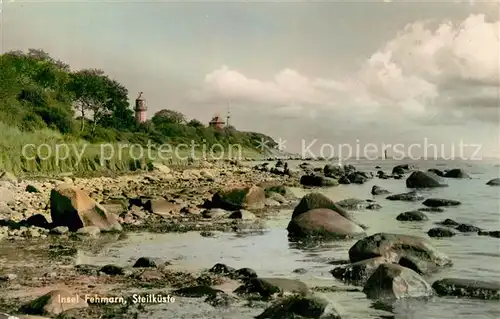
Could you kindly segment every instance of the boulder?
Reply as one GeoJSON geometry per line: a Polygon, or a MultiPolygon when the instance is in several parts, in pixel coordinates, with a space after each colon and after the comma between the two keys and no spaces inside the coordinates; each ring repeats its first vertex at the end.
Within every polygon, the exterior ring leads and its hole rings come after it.
{"type": "Polygon", "coordinates": [[[306,284],[299,280],[283,278],[261,278],[257,277],[249,280],[234,291],[237,294],[258,294],[262,297],[267,298],[271,297],[275,294],[281,294],[288,293],[306,295],[311,292],[310,291],[306,284]]]}
{"type": "Polygon", "coordinates": [[[212,202],[213,208],[220,208],[228,210],[249,209],[261,209],[265,207],[265,200],[266,198],[264,189],[255,185],[250,187],[242,188],[235,188],[223,191],[220,191],[213,195],[212,202]]]}
{"type": "Polygon", "coordinates": [[[333,210],[322,208],[318,209],[314,209],[293,218],[290,222],[287,228],[290,236],[296,238],[310,238],[315,237],[338,238],[351,238],[365,235],[363,228],[362,228],[333,210]]]}
{"type": "Polygon", "coordinates": [[[358,184],[364,184],[369,178],[365,173],[361,172],[353,172],[348,175],[347,174],[347,178],[351,183],[358,184]]]}
{"type": "Polygon", "coordinates": [[[341,316],[335,306],[328,300],[322,297],[311,295],[307,296],[290,296],[279,300],[267,308],[259,315],[254,318],[259,319],[291,319],[300,318],[323,319],[341,319],[341,316]]]}
{"type": "Polygon", "coordinates": [[[4,185],[0,184],[0,202],[2,202],[6,204],[15,204],[15,193],[13,189],[9,185],[5,184],[4,185]]]}
{"type": "Polygon", "coordinates": [[[378,210],[382,208],[382,206],[381,205],[376,203],[371,203],[373,204],[368,204],[370,205],[366,206],[366,209],[371,210],[378,210]]]}
{"type": "Polygon", "coordinates": [[[396,218],[399,221],[423,221],[428,220],[428,218],[423,212],[419,211],[410,211],[399,214],[396,218]]]}
{"type": "Polygon", "coordinates": [[[433,173],[441,177],[444,177],[445,173],[442,171],[441,170],[432,168],[433,169],[428,169],[428,173],[429,172],[433,173]]]}
{"type": "Polygon", "coordinates": [[[369,204],[370,203],[365,200],[354,198],[348,198],[335,203],[338,205],[343,208],[347,210],[357,210],[366,208],[369,204]]]}
{"type": "Polygon", "coordinates": [[[447,186],[442,180],[442,178],[435,174],[430,172],[415,171],[406,179],[406,186],[409,188],[428,188],[443,187],[447,186]]]}
{"type": "Polygon", "coordinates": [[[451,237],[456,235],[456,232],[452,230],[447,228],[437,227],[438,228],[433,228],[431,229],[427,232],[428,236],[434,238],[451,237]]]}
{"type": "Polygon", "coordinates": [[[234,268],[221,263],[218,263],[208,270],[211,273],[222,275],[230,275],[232,274],[237,270],[234,268]]]}
{"type": "Polygon", "coordinates": [[[324,208],[332,210],[336,212],[346,218],[352,221],[352,219],[349,213],[337,204],[330,199],[324,195],[319,193],[309,193],[303,197],[295,208],[292,215],[292,219],[303,213],[310,211],[314,209],[324,208]]]}
{"type": "Polygon", "coordinates": [[[375,271],[381,264],[391,263],[391,261],[384,257],[376,257],[341,266],[337,267],[329,272],[336,278],[347,283],[358,285],[363,285],[366,281],[375,271]]]}
{"type": "Polygon", "coordinates": [[[456,227],[460,225],[461,224],[451,219],[446,219],[443,221],[438,223],[439,225],[451,227],[456,227]]]}
{"type": "Polygon", "coordinates": [[[241,209],[232,213],[227,217],[231,219],[248,220],[254,220],[258,218],[252,213],[246,210],[241,209]]]}
{"type": "Polygon", "coordinates": [[[480,232],[481,230],[479,227],[468,224],[459,224],[455,229],[460,232],[465,233],[476,232],[480,232]]]}
{"type": "Polygon", "coordinates": [[[500,231],[480,231],[479,230],[478,235],[483,236],[488,236],[496,238],[500,238],[500,231]]]}
{"type": "Polygon", "coordinates": [[[93,237],[97,237],[100,233],[100,229],[98,227],[94,226],[87,226],[85,227],[79,228],[76,232],[77,234],[87,236],[93,237]]]}
{"type": "Polygon", "coordinates": [[[51,217],[54,226],[67,226],[71,231],[75,231],[80,228],[88,226],[96,226],[102,231],[110,231],[115,230],[119,231],[122,229],[115,215],[107,212],[104,208],[93,200],[83,191],[71,185],[66,184],[62,184],[51,191],[50,200],[51,217]]]}
{"type": "Polygon", "coordinates": [[[133,267],[136,268],[160,268],[164,266],[169,265],[169,263],[159,258],[144,257],[140,257],[134,264],[133,267]]]}
{"type": "Polygon", "coordinates": [[[413,168],[408,164],[402,164],[395,166],[392,170],[392,175],[403,175],[410,171],[413,168]]]}
{"type": "Polygon", "coordinates": [[[78,295],[79,294],[72,293],[66,290],[54,290],[42,296],[31,302],[24,305],[20,308],[20,311],[26,314],[37,315],[57,315],[65,311],[72,309],[76,309],[87,308],[88,305],[84,298],[78,295]]]}
{"type": "Polygon", "coordinates": [[[25,224],[29,226],[33,226],[43,228],[49,228],[50,224],[47,220],[45,216],[40,214],[35,214],[29,217],[28,217],[24,223],[25,224]]]}
{"type": "Polygon", "coordinates": [[[500,282],[490,282],[468,279],[446,278],[437,281],[432,284],[432,287],[438,295],[445,296],[463,297],[487,300],[500,300],[500,282]]]}
{"type": "Polygon", "coordinates": [[[120,276],[125,274],[124,268],[116,265],[110,264],[100,267],[99,272],[111,276],[120,276]]]}
{"type": "Polygon", "coordinates": [[[296,198],[292,190],[288,187],[280,185],[276,185],[274,186],[270,186],[265,188],[265,192],[267,197],[272,198],[273,194],[278,194],[282,196],[287,200],[291,200],[296,198]]]}
{"type": "Polygon", "coordinates": [[[415,191],[411,191],[411,192],[404,193],[391,195],[385,198],[388,200],[397,201],[395,200],[402,201],[410,201],[410,202],[423,200],[425,198],[424,197],[415,191]]]}
{"type": "Polygon", "coordinates": [[[440,268],[453,265],[450,258],[436,249],[432,244],[425,239],[417,236],[399,234],[383,233],[377,233],[360,240],[350,248],[349,253],[350,261],[354,263],[359,261],[376,257],[384,257],[391,261],[408,267],[422,274],[432,273],[440,268]]]}
{"type": "Polygon", "coordinates": [[[456,206],[461,205],[461,202],[456,200],[445,199],[435,198],[427,198],[422,204],[429,207],[433,207],[450,206],[456,206]]]}
{"type": "Polygon", "coordinates": [[[444,177],[449,178],[464,178],[469,179],[472,177],[462,169],[451,169],[444,174],[444,177]]]}
{"type": "Polygon", "coordinates": [[[495,178],[493,179],[492,179],[486,183],[486,185],[493,186],[500,186],[500,178],[495,178]]]}
{"type": "Polygon", "coordinates": [[[344,174],[342,173],[344,172],[341,166],[337,165],[330,164],[326,164],[323,169],[323,171],[324,175],[328,177],[332,177],[336,178],[344,174]]]}
{"type": "Polygon", "coordinates": [[[202,212],[202,216],[205,218],[210,218],[214,219],[221,218],[226,218],[232,213],[228,211],[223,209],[217,208],[215,208],[213,209],[206,210],[202,212]]]}
{"type": "Polygon", "coordinates": [[[181,207],[180,205],[174,202],[169,201],[165,199],[160,199],[156,200],[148,200],[145,204],[145,209],[154,214],[157,215],[166,217],[174,215],[179,214],[181,207]]]}
{"type": "Polygon", "coordinates": [[[391,193],[387,190],[382,188],[382,187],[375,185],[372,187],[371,194],[374,195],[381,195],[388,194],[391,193]]]}
{"type": "Polygon", "coordinates": [[[388,299],[390,300],[394,299],[432,296],[433,292],[432,287],[416,272],[411,269],[395,264],[381,264],[375,271],[366,282],[363,291],[369,299],[384,300],[388,299]]]}
{"type": "Polygon", "coordinates": [[[351,182],[347,177],[348,176],[343,176],[338,180],[339,184],[347,185],[352,183],[351,182]]]}
{"type": "Polygon", "coordinates": [[[439,207],[425,207],[423,208],[418,208],[418,211],[425,212],[436,212],[438,213],[446,211],[443,208],[439,207]]]}
{"type": "Polygon", "coordinates": [[[300,184],[305,185],[303,186],[322,187],[329,187],[338,186],[339,182],[335,179],[328,177],[317,175],[303,175],[300,180],[300,184]]]}
{"type": "Polygon", "coordinates": [[[186,297],[191,298],[198,298],[215,295],[219,293],[224,293],[222,290],[213,288],[209,286],[204,285],[201,285],[197,286],[187,287],[176,290],[172,293],[178,296],[186,297]]]}

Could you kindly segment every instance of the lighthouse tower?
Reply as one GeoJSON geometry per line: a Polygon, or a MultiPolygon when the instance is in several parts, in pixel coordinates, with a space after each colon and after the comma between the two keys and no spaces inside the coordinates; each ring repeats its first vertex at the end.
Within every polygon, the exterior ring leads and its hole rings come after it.
{"type": "Polygon", "coordinates": [[[140,92],[138,97],[135,101],[135,110],[134,108],[135,113],[135,117],[136,121],[138,124],[143,123],[146,121],[146,110],[147,112],[146,102],[143,96],[143,92],[140,92]]]}

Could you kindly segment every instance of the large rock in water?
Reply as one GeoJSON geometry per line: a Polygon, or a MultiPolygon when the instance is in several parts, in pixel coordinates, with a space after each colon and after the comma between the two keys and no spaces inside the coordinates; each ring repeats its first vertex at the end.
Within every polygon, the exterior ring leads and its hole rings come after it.
{"type": "Polygon", "coordinates": [[[347,283],[358,285],[363,285],[366,281],[375,271],[380,265],[385,264],[390,262],[387,258],[381,257],[377,257],[368,259],[345,265],[337,267],[329,272],[336,278],[347,283]]]}
{"type": "Polygon", "coordinates": [[[290,236],[299,238],[310,237],[343,238],[350,238],[365,235],[363,228],[362,228],[333,210],[323,208],[311,210],[293,218],[289,223],[287,229],[290,236]]]}
{"type": "Polygon", "coordinates": [[[335,179],[328,177],[317,175],[303,175],[300,180],[300,183],[305,186],[322,187],[329,187],[338,186],[339,182],[335,179]]]}
{"type": "Polygon", "coordinates": [[[491,180],[486,183],[486,185],[493,186],[500,186],[500,178],[495,178],[491,180]]]}
{"type": "Polygon", "coordinates": [[[450,206],[456,206],[461,205],[461,202],[456,200],[445,199],[437,198],[427,198],[422,204],[429,207],[433,207],[450,206]]]}
{"type": "Polygon", "coordinates": [[[256,186],[241,188],[232,189],[224,191],[220,191],[213,195],[212,202],[213,208],[220,208],[228,210],[249,209],[260,209],[265,207],[265,203],[266,197],[264,189],[260,187],[256,186]]]}
{"type": "Polygon", "coordinates": [[[323,319],[341,319],[341,316],[335,306],[329,301],[321,297],[310,295],[308,296],[291,296],[279,300],[266,309],[259,315],[254,318],[259,319],[291,319],[300,318],[323,319]]]}
{"type": "Polygon", "coordinates": [[[387,200],[396,201],[407,201],[411,202],[423,200],[424,198],[423,196],[415,191],[412,191],[410,192],[398,194],[394,194],[387,197],[386,198],[387,200]]]}
{"type": "Polygon", "coordinates": [[[244,284],[237,288],[234,292],[238,294],[258,294],[264,298],[268,298],[276,294],[284,293],[306,295],[310,293],[310,291],[307,285],[301,281],[293,279],[283,278],[252,278],[244,284]]]}
{"type": "Polygon", "coordinates": [[[409,188],[428,188],[443,187],[448,186],[443,182],[442,178],[431,172],[415,171],[406,179],[406,186],[409,188]]]}
{"type": "Polygon", "coordinates": [[[487,300],[500,300],[500,282],[487,282],[468,279],[447,278],[434,282],[432,286],[438,295],[447,296],[451,296],[473,298],[487,300]]]}
{"type": "Polygon", "coordinates": [[[83,191],[71,185],[66,184],[62,184],[51,191],[50,200],[51,217],[54,226],[67,226],[71,231],[75,231],[83,227],[92,226],[96,226],[102,231],[120,231],[122,228],[114,214],[108,212],[91,198],[83,191]]]}
{"type": "Polygon", "coordinates": [[[303,197],[295,208],[292,215],[292,219],[299,215],[314,209],[324,208],[332,210],[338,213],[347,219],[352,220],[352,219],[349,213],[329,198],[322,194],[318,193],[309,193],[303,197]]]}
{"type": "Polygon", "coordinates": [[[451,266],[452,262],[449,257],[439,251],[425,239],[420,237],[408,235],[384,233],[379,233],[363,238],[350,248],[349,253],[350,262],[355,262],[376,257],[384,257],[391,261],[412,269],[421,274],[427,274],[435,271],[442,267],[451,266]]]}
{"type": "Polygon", "coordinates": [[[451,169],[444,174],[444,177],[449,178],[463,178],[470,179],[471,177],[469,174],[462,169],[451,169]]]}
{"type": "Polygon", "coordinates": [[[366,282],[363,291],[369,299],[396,299],[414,297],[423,297],[433,295],[433,291],[430,285],[417,273],[411,269],[395,264],[381,264],[366,282]]]}

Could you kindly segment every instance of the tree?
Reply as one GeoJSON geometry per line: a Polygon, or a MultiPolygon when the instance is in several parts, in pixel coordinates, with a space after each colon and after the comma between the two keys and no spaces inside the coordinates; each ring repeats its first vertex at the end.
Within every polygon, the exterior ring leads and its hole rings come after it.
{"type": "Polygon", "coordinates": [[[127,92],[125,88],[115,81],[108,78],[102,70],[94,69],[85,69],[72,74],[72,77],[69,86],[75,97],[74,104],[75,108],[80,112],[81,124],[81,132],[84,128],[84,118],[91,113],[93,126],[91,131],[94,131],[98,122],[106,116],[111,114],[119,107],[119,103],[123,103],[127,100],[126,96],[127,92]]]}
{"type": "Polygon", "coordinates": [[[166,123],[175,124],[184,124],[186,121],[185,115],[177,111],[165,109],[159,111],[153,116],[152,120],[155,125],[168,124],[166,123]]]}
{"type": "Polygon", "coordinates": [[[196,119],[192,119],[187,125],[192,126],[190,127],[201,128],[205,127],[203,123],[200,121],[196,119]]]}

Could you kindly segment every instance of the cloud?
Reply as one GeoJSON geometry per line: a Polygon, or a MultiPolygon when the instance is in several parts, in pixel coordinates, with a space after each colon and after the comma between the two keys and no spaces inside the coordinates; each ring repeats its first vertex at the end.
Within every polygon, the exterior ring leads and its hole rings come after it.
{"type": "Polygon", "coordinates": [[[424,22],[420,21],[410,24],[368,58],[354,75],[344,79],[328,79],[308,77],[293,69],[284,69],[269,80],[252,79],[226,65],[206,75],[202,88],[193,94],[198,101],[229,99],[241,104],[268,109],[277,114],[300,117],[313,110],[324,116],[339,117],[355,116],[357,120],[369,119],[378,113],[383,118],[391,114],[422,122],[432,116],[433,120],[438,116],[440,124],[461,122],[471,118],[499,122],[497,117],[485,117],[481,114],[484,108],[497,108],[500,65],[500,21],[488,22],[485,15],[471,15],[463,21],[455,24],[450,21],[444,21],[433,28],[430,21],[424,22]],[[469,102],[473,104],[471,108],[464,108],[469,102]]]}

